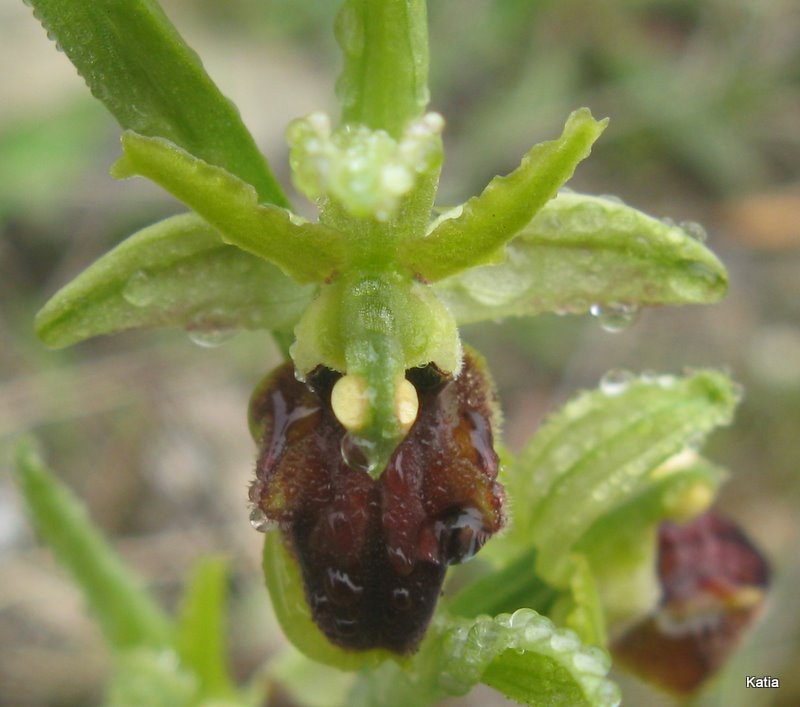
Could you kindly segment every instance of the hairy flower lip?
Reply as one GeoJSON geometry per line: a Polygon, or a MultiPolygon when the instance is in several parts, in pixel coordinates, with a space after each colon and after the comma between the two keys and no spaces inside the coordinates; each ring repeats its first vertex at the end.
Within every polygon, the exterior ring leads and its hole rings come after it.
{"type": "Polygon", "coordinates": [[[251,500],[264,516],[278,526],[290,555],[300,566],[307,602],[316,623],[331,642],[349,650],[364,651],[380,647],[403,655],[415,650],[433,613],[447,566],[469,559],[504,525],[504,491],[495,479],[500,465],[493,447],[494,391],[477,355],[467,353],[462,374],[449,382],[433,367],[409,372],[418,385],[419,415],[380,476],[373,479],[364,469],[349,466],[338,454],[346,433],[330,404],[331,393],[344,378],[326,369],[316,370],[308,386],[296,380],[290,363],[279,368],[258,387],[250,405],[253,426],[261,431],[257,476],[251,487],[251,500]]]}

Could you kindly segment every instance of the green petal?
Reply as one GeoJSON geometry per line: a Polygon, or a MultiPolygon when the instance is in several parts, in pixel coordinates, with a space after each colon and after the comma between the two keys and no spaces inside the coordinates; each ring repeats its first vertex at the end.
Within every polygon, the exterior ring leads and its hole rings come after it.
{"type": "Polygon", "coordinates": [[[206,73],[198,56],[185,42],[154,0],[28,0],[36,16],[76,67],[96,97],[102,101],[123,127],[147,135],[164,137],[212,164],[218,165],[255,187],[259,200],[285,206],[287,201],[234,105],[222,95],[206,73]]]}
{"type": "Polygon", "coordinates": [[[200,331],[219,331],[240,327],[284,330],[292,327],[311,299],[313,287],[298,285],[273,266],[238,249],[224,244],[217,232],[197,216],[189,214],[169,218],[137,232],[92,265],[55,295],[37,315],[36,324],[38,334],[49,347],[63,347],[93,336],[142,327],[177,326],[200,331]]]}
{"type": "Polygon", "coordinates": [[[137,648],[167,649],[172,643],[172,628],[168,619],[131,574],[88,518],[85,509],[75,496],[50,473],[39,457],[31,441],[25,440],[17,447],[16,479],[37,532],[52,550],[57,560],[70,572],[87,599],[88,604],[109,643],[117,649],[137,648]]]}
{"type": "Polygon", "coordinates": [[[342,234],[321,225],[310,223],[279,207],[259,204],[254,188],[223,169],[203,161],[165,139],[147,137],[128,131],[122,137],[124,155],[112,168],[112,175],[118,179],[139,175],[151,179],[193,209],[222,233],[225,241],[272,263],[300,282],[321,282],[329,278],[344,266],[344,244],[342,234]]]}
{"type": "Polygon", "coordinates": [[[519,514],[511,534],[518,542],[533,542],[539,550],[536,567],[543,577],[556,584],[563,584],[568,573],[568,557],[572,548],[595,522],[645,490],[659,479],[654,472],[662,463],[689,445],[697,445],[713,427],[729,423],[738,400],[738,389],[725,375],[714,371],[700,371],[682,378],[667,376],[636,378],[615,373],[606,377],[599,390],[581,395],[569,403],[546,423],[520,455],[507,476],[508,491],[518,507],[526,508],[526,514],[519,514]]]}
{"type": "Polygon", "coordinates": [[[647,305],[708,303],[720,300],[727,291],[727,274],[724,267],[710,250],[692,236],[692,225],[686,228],[653,218],[624,204],[607,198],[562,193],[545,205],[508,245],[504,262],[471,270],[437,284],[437,291],[461,324],[507,316],[540,314],[544,312],[583,313],[592,308],[647,305]]]}
{"type": "Polygon", "coordinates": [[[560,138],[534,146],[525,156],[518,168],[506,176],[494,178],[479,196],[472,198],[447,217],[440,220],[428,235],[403,244],[399,256],[406,267],[425,280],[434,282],[472,267],[495,261],[502,256],[501,248],[518,233],[572,175],[577,164],[589,154],[592,145],[606,127],[607,120],[595,121],[588,109],[580,109],[570,115],[560,138]]]}
{"type": "Polygon", "coordinates": [[[429,100],[427,81],[428,77],[428,46],[426,0],[345,0],[337,17],[335,31],[344,56],[344,66],[337,83],[337,93],[343,107],[342,123],[361,123],[372,129],[383,129],[394,137],[399,137],[409,120],[421,116],[429,100]]]}
{"type": "Polygon", "coordinates": [[[398,659],[393,654],[380,650],[374,650],[361,652],[347,651],[331,643],[314,623],[304,594],[303,583],[297,563],[285,546],[279,532],[273,531],[266,534],[263,557],[263,570],[273,609],[286,637],[299,651],[312,660],[344,670],[356,670],[376,667],[388,659],[398,659]]]}

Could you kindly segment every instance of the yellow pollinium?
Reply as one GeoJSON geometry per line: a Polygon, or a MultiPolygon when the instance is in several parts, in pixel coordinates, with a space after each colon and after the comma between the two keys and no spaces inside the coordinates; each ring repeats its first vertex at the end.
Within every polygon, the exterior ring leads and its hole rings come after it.
{"type": "MultiPolygon", "coordinates": [[[[362,375],[348,374],[341,377],[334,386],[331,393],[331,407],[337,419],[349,432],[357,432],[369,424],[371,417],[371,408],[375,395],[362,375]]],[[[396,384],[394,399],[394,413],[401,431],[405,435],[417,418],[419,403],[416,390],[410,382],[404,378],[396,384]]]]}

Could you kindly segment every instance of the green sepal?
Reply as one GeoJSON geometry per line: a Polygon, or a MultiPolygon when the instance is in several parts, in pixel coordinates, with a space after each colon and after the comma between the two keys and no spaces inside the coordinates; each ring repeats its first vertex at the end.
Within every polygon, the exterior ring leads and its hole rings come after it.
{"type": "Polygon", "coordinates": [[[572,112],[559,139],[535,145],[524,157],[519,167],[508,175],[494,178],[479,196],[474,197],[436,222],[426,236],[402,243],[397,257],[409,270],[428,282],[435,282],[475,266],[497,261],[503,257],[502,247],[518,233],[572,175],[577,164],[588,156],[592,145],[605,128],[608,120],[596,121],[587,108],[572,112]]]}
{"type": "Polygon", "coordinates": [[[225,656],[224,625],[227,573],[227,561],[223,558],[206,557],[197,564],[182,599],[177,627],[176,644],[181,664],[198,679],[198,694],[204,698],[232,698],[236,693],[227,669],[225,656]]]}
{"type": "Polygon", "coordinates": [[[155,0],[29,0],[35,15],[76,67],[95,96],[102,101],[123,127],[147,135],[164,137],[208,162],[217,165],[254,186],[260,201],[286,206],[288,202],[232,102],[224,97],[205,71],[198,56],[185,42],[155,0]]]}
{"type": "Polygon", "coordinates": [[[569,553],[593,523],[645,490],[659,478],[650,473],[689,444],[696,445],[715,427],[729,423],[739,398],[738,388],[722,373],[706,370],[682,377],[645,375],[639,378],[617,373],[605,378],[599,390],[582,394],[570,402],[548,421],[524,449],[506,477],[507,490],[528,512],[519,518],[511,531],[509,540],[527,544],[532,542],[538,549],[537,570],[546,579],[561,587],[568,578],[569,553]]]}
{"type": "Polygon", "coordinates": [[[344,63],[336,88],[342,107],[342,123],[358,123],[373,129],[382,129],[397,138],[408,122],[422,114],[429,100],[428,81],[428,45],[426,1],[420,0],[345,0],[336,19],[335,34],[343,53],[344,63]]]}
{"type": "Polygon", "coordinates": [[[83,506],[68,488],[62,484],[48,471],[30,440],[22,440],[17,447],[15,477],[36,530],[53,552],[57,560],[68,570],[83,593],[108,642],[118,650],[140,647],[159,650],[172,646],[173,632],[170,621],[132,575],[91,522],[83,506]]]}
{"type": "Polygon", "coordinates": [[[710,250],[693,237],[691,230],[667,221],[661,221],[613,199],[562,192],[544,206],[507,246],[503,263],[473,269],[437,283],[436,290],[461,324],[504,317],[545,313],[585,313],[593,306],[683,304],[708,303],[720,300],[726,293],[728,280],[725,268],[710,250]]]}
{"type": "Polygon", "coordinates": [[[169,218],[137,232],[101,258],[53,296],[36,317],[36,330],[43,342],[52,347],[63,347],[96,335],[143,327],[180,326],[192,331],[225,330],[234,328],[290,330],[312,298],[313,287],[298,285],[274,266],[223,242],[218,232],[196,215],[188,214],[169,218]]]}
{"type": "Polygon", "coordinates": [[[227,171],[204,161],[163,138],[152,138],[127,131],[122,135],[123,155],[112,167],[112,177],[123,178],[139,175],[149,178],[189,206],[219,231],[226,242],[273,263],[299,282],[323,282],[345,267],[345,252],[343,236],[335,230],[305,221],[283,208],[258,203],[258,195],[253,187],[227,171]]]}
{"type": "Polygon", "coordinates": [[[263,570],[273,609],[280,625],[287,638],[299,651],[312,660],[343,670],[358,670],[376,667],[388,659],[398,660],[397,656],[382,650],[373,650],[361,652],[347,651],[331,643],[314,623],[305,597],[300,569],[296,561],[287,548],[279,532],[268,532],[265,538],[263,557],[263,570]]]}

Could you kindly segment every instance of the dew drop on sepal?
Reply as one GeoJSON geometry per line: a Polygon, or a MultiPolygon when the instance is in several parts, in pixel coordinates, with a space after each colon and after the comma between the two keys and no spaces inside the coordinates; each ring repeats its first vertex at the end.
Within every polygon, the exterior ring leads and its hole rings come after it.
{"type": "Polygon", "coordinates": [[[129,277],[122,289],[122,297],[130,304],[137,307],[144,307],[152,304],[155,299],[155,293],[151,283],[151,279],[144,270],[138,270],[129,277]]]}
{"type": "Polygon", "coordinates": [[[597,318],[601,328],[610,333],[617,333],[623,331],[629,327],[637,320],[640,310],[637,304],[617,303],[611,303],[607,304],[595,304],[590,307],[590,313],[597,318]]]}

